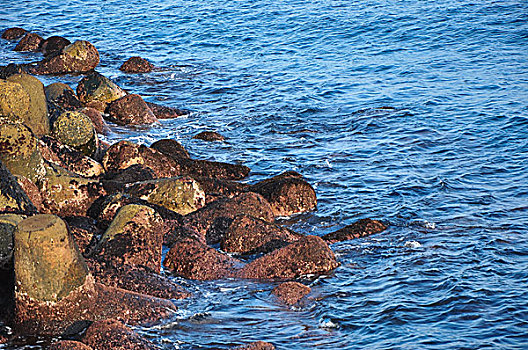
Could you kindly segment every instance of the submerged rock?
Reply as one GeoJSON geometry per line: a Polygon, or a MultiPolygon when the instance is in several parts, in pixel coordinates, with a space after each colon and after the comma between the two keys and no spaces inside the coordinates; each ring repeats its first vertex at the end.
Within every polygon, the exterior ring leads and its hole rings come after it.
{"type": "Polygon", "coordinates": [[[43,40],[43,38],[37,34],[33,33],[27,33],[19,42],[14,49],[14,51],[25,51],[36,52],[40,50],[40,46],[43,40]]]}
{"type": "Polygon", "coordinates": [[[65,47],[71,44],[69,40],[60,36],[52,36],[41,42],[40,49],[44,57],[53,55],[60,54],[65,47]]]}
{"type": "Polygon", "coordinates": [[[287,305],[294,305],[299,303],[299,301],[311,292],[311,288],[300,283],[291,281],[282,283],[272,290],[272,294],[276,296],[279,301],[287,305]]]}
{"type": "Polygon", "coordinates": [[[198,139],[206,141],[223,141],[226,139],[222,135],[216,132],[208,131],[204,131],[192,137],[194,138],[192,139],[198,139]]]}
{"type": "Polygon", "coordinates": [[[16,40],[24,36],[27,32],[25,29],[18,27],[7,28],[2,34],[1,37],[2,39],[11,40],[16,40]]]}
{"type": "Polygon", "coordinates": [[[357,221],[352,224],[338,230],[334,232],[322,236],[322,239],[330,243],[339,242],[356,238],[358,238],[377,233],[384,231],[388,226],[377,220],[368,219],[361,219],[357,221]]]}
{"type": "Polygon", "coordinates": [[[79,73],[85,73],[94,69],[99,63],[99,54],[96,48],[92,44],[87,41],[79,40],[63,48],[61,52],[57,54],[48,56],[34,66],[30,67],[30,72],[37,74],[56,74],[79,73]]]}
{"type": "Polygon", "coordinates": [[[240,346],[232,349],[233,350],[275,350],[275,346],[273,344],[266,342],[260,341],[256,341],[258,342],[255,342],[240,346]]]}
{"type": "Polygon", "coordinates": [[[182,110],[177,108],[159,105],[154,103],[146,102],[148,107],[150,108],[156,117],[156,118],[161,119],[170,119],[177,118],[177,117],[189,114],[189,111],[182,110]]]}
{"type": "Polygon", "coordinates": [[[63,113],[53,122],[52,129],[52,134],[58,141],[79,151],[88,156],[93,156],[97,153],[99,146],[99,141],[91,120],[83,113],[75,111],[68,111],[63,113]]]}
{"type": "Polygon", "coordinates": [[[95,350],[103,349],[122,350],[149,350],[160,349],[149,341],[143,338],[131,329],[120,322],[115,320],[95,321],[86,331],[82,339],[82,341],[90,346],[95,350]]]}
{"type": "Polygon", "coordinates": [[[126,92],[109,79],[97,72],[92,72],[83,78],[79,83],[76,90],[79,100],[91,107],[95,108],[103,113],[109,103],[125,96],[126,92]]]}
{"type": "Polygon", "coordinates": [[[109,115],[111,121],[119,125],[139,125],[156,123],[157,119],[153,113],[142,98],[142,97],[136,94],[130,94],[110,102],[106,111],[109,115]]]}
{"type": "Polygon", "coordinates": [[[154,67],[155,66],[145,59],[137,56],[135,56],[130,58],[125,62],[123,63],[119,69],[120,70],[127,73],[147,73],[152,71],[154,67]]]}

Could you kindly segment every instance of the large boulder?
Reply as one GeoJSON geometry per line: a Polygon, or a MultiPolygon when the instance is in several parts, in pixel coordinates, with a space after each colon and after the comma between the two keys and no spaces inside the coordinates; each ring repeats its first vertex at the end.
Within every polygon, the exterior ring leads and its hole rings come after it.
{"type": "Polygon", "coordinates": [[[384,231],[388,227],[380,221],[367,218],[365,219],[361,219],[334,232],[328,233],[321,238],[329,243],[333,243],[358,238],[377,233],[384,231]]]}
{"type": "Polygon", "coordinates": [[[120,322],[115,320],[105,320],[101,321],[97,321],[90,325],[83,336],[82,341],[95,350],[102,350],[106,349],[119,350],[155,350],[159,348],[149,341],[142,337],[131,329],[120,322]]]}
{"type": "Polygon", "coordinates": [[[111,121],[119,125],[140,125],[156,123],[158,120],[145,102],[142,97],[136,94],[130,94],[113,101],[108,105],[107,112],[111,121]]]}
{"type": "Polygon", "coordinates": [[[76,90],[78,98],[84,103],[89,106],[104,112],[108,104],[113,101],[125,96],[126,92],[109,79],[98,72],[92,72],[83,78],[79,83],[76,90]]]}
{"type": "Polygon", "coordinates": [[[73,111],[83,107],[82,103],[80,102],[72,88],[68,85],[63,83],[57,82],[46,86],[45,90],[46,98],[49,104],[59,107],[61,111],[73,111]]]}
{"type": "Polygon", "coordinates": [[[13,214],[0,214],[0,270],[5,270],[12,269],[13,243],[13,238],[14,232],[17,226],[25,217],[21,215],[13,214]]]}
{"type": "Polygon", "coordinates": [[[50,55],[39,62],[34,66],[30,67],[30,72],[37,74],[56,74],[79,73],[85,73],[93,70],[99,63],[99,54],[96,48],[92,44],[87,41],[79,40],[65,47],[58,54],[50,55]]]}
{"type": "Polygon", "coordinates": [[[39,35],[35,33],[27,33],[18,43],[14,49],[14,51],[25,51],[36,52],[40,50],[40,46],[43,40],[43,38],[39,35]]]}
{"type": "Polygon", "coordinates": [[[52,36],[44,40],[43,40],[40,46],[40,50],[44,57],[60,54],[64,48],[71,44],[70,40],[60,36],[52,36]]]}
{"type": "Polygon", "coordinates": [[[206,202],[207,204],[220,199],[225,198],[232,198],[244,192],[246,192],[249,187],[248,184],[230,180],[210,178],[195,176],[193,176],[193,179],[200,184],[206,195],[206,202]]]}
{"type": "Polygon", "coordinates": [[[58,141],[79,151],[88,156],[95,156],[99,149],[99,141],[91,120],[83,113],[75,111],[68,111],[63,113],[53,122],[52,129],[52,136],[56,138],[58,141]]]}
{"type": "Polygon", "coordinates": [[[35,214],[37,210],[25,191],[20,185],[16,178],[11,174],[0,160],[0,213],[8,213],[29,214],[27,215],[35,214]]]}
{"type": "Polygon", "coordinates": [[[31,102],[30,96],[21,84],[0,79],[0,115],[16,121],[21,121],[25,123],[29,121],[29,114],[31,102]]]}
{"type": "Polygon", "coordinates": [[[154,67],[154,65],[145,59],[137,56],[135,56],[130,58],[121,65],[120,70],[126,73],[148,73],[152,71],[154,67]]]}
{"type": "Polygon", "coordinates": [[[2,39],[11,40],[15,40],[19,39],[24,36],[27,32],[25,29],[18,27],[7,28],[2,34],[1,37],[2,39]]]}
{"type": "Polygon", "coordinates": [[[189,159],[190,157],[188,152],[178,141],[171,139],[162,139],[153,143],[150,147],[151,148],[156,150],[171,158],[184,158],[189,159]]]}

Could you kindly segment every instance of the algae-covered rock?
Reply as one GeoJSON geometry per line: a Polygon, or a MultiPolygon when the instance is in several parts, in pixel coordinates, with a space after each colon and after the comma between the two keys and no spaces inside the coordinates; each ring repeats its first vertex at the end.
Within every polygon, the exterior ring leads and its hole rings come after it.
{"type": "Polygon", "coordinates": [[[197,182],[190,178],[165,178],[140,182],[131,185],[125,190],[128,194],[144,200],[150,203],[157,204],[182,215],[188,214],[204,206],[205,202],[205,194],[197,182]]]}
{"type": "Polygon", "coordinates": [[[87,329],[81,341],[95,349],[134,350],[157,350],[161,349],[129,328],[119,321],[113,320],[105,320],[95,322],[87,329]]]}
{"type": "Polygon", "coordinates": [[[96,48],[92,44],[87,41],[79,40],[63,48],[61,52],[57,54],[48,56],[31,68],[31,72],[35,74],[55,74],[78,73],[84,73],[92,70],[99,64],[99,54],[96,48]]]}
{"type": "Polygon", "coordinates": [[[68,111],[61,114],[54,122],[52,126],[52,134],[57,140],[66,145],[70,146],[88,156],[93,156],[98,151],[99,141],[91,120],[83,113],[75,111],[68,111]]]}
{"type": "Polygon", "coordinates": [[[0,213],[10,213],[27,214],[29,215],[37,212],[36,208],[17,180],[4,165],[0,160],[0,213]]]}
{"type": "Polygon", "coordinates": [[[45,87],[45,92],[48,103],[53,104],[59,107],[63,110],[69,111],[73,111],[83,107],[82,103],[79,101],[72,88],[66,84],[62,83],[53,83],[45,87]]]}
{"type": "Polygon", "coordinates": [[[25,51],[36,52],[40,50],[40,46],[43,40],[43,38],[37,34],[35,33],[27,33],[19,42],[14,49],[14,51],[25,51]]]}
{"type": "Polygon", "coordinates": [[[150,148],[154,149],[172,158],[186,158],[186,159],[190,158],[188,151],[177,141],[172,139],[162,139],[153,143],[150,148]]]}
{"type": "Polygon", "coordinates": [[[13,120],[19,120],[23,122],[28,121],[31,101],[28,93],[20,84],[4,80],[0,80],[0,115],[7,117],[13,120]]]}
{"type": "Polygon", "coordinates": [[[311,288],[299,282],[290,281],[282,283],[272,290],[272,294],[276,296],[279,301],[287,305],[294,305],[298,303],[303,298],[311,292],[311,288]]]}
{"type": "Polygon", "coordinates": [[[48,350],[93,350],[93,348],[81,342],[72,340],[61,340],[55,342],[51,344],[48,350]]]}
{"type": "Polygon", "coordinates": [[[158,120],[142,98],[142,97],[136,94],[130,94],[111,102],[106,111],[108,114],[110,120],[119,125],[139,125],[156,123],[158,120]]]}
{"type": "Polygon", "coordinates": [[[145,59],[137,56],[135,56],[128,59],[128,60],[123,63],[119,69],[120,70],[127,73],[147,73],[152,71],[154,67],[155,66],[145,59]]]}
{"type": "Polygon", "coordinates": [[[97,72],[92,72],[83,78],[79,83],[77,87],[77,94],[80,101],[86,104],[92,104],[92,107],[104,112],[108,103],[125,96],[126,92],[109,79],[97,72]]]}
{"type": "Polygon", "coordinates": [[[19,222],[21,222],[25,217],[21,215],[13,214],[0,214],[0,269],[7,269],[11,267],[13,251],[13,238],[14,232],[19,222]]]}
{"type": "Polygon", "coordinates": [[[24,36],[27,32],[25,29],[18,27],[7,28],[2,34],[1,37],[2,39],[11,40],[16,40],[24,36]]]}
{"type": "Polygon", "coordinates": [[[29,96],[30,100],[30,104],[29,111],[26,118],[22,120],[33,132],[38,137],[48,134],[50,130],[46,97],[44,89],[44,86],[40,80],[28,74],[16,74],[8,77],[7,80],[8,81],[20,84],[25,89],[29,96]]]}
{"type": "Polygon", "coordinates": [[[60,36],[52,36],[42,41],[40,46],[40,50],[45,58],[46,57],[51,55],[60,54],[65,47],[71,44],[70,40],[60,36]]]}

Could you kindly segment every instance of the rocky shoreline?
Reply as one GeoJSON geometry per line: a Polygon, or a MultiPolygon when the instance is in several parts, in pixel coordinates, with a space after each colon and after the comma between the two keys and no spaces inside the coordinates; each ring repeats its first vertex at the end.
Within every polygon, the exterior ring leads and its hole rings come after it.
{"type": "MultiPolygon", "coordinates": [[[[179,109],[146,102],[141,96],[126,91],[95,70],[99,62],[99,52],[90,42],[81,40],[72,42],[56,35],[46,39],[20,28],[9,28],[2,33],[2,40],[17,40],[14,50],[42,52],[43,60],[32,63],[0,66],[0,273],[7,282],[2,285],[0,312],[2,323],[13,328],[14,334],[0,335],[0,343],[8,343],[17,335],[43,335],[58,338],[50,349],[105,349],[109,347],[117,349],[157,349],[156,345],[141,337],[127,326],[157,323],[169,318],[177,309],[172,300],[192,297],[191,293],[160,272],[162,267],[176,276],[196,280],[229,278],[283,282],[272,294],[286,305],[299,304],[310,292],[309,287],[295,281],[301,276],[327,274],[340,265],[328,244],[382,232],[387,226],[378,220],[364,219],[322,237],[299,234],[275,223],[276,218],[317,210],[316,191],[300,174],[290,171],[256,183],[239,182],[250,177],[250,169],[243,165],[195,159],[176,140],[164,139],[147,146],[124,140],[111,145],[103,143],[98,136],[108,130],[107,121],[123,126],[155,124],[159,119],[176,118],[188,112],[179,109]],[[62,82],[44,86],[37,75],[83,74],[75,90],[62,82]],[[163,245],[169,249],[163,260],[163,245]]],[[[133,56],[118,69],[130,74],[150,72],[157,68],[143,58],[133,56]]],[[[258,341],[236,349],[274,349],[272,344],[258,341]]],[[[206,132],[194,136],[205,141],[223,141],[222,135],[206,132]]]]}

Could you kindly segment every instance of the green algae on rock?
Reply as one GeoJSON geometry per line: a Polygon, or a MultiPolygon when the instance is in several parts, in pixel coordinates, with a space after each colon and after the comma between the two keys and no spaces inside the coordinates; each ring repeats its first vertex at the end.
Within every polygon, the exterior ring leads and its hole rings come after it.
{"type": "Polygon", "coordinates": [[[7,117],[13,120],[19,120],[24,122],[28,121],[31,101],[29,95],[22,85],[15,82],[0,79],[0,115],[7,117]]]}
{"type": "Polygon", "coordinates": [[[81,112],[73,111],[68,111],[63,113],[53,122],[52,129],[52,134],[57,140],[66,145],[70,146],[88,156],[93,156],[98,150],[99,144],[97,134],[90,118],[81,112]]]}
{"type": "Polygon", "coordinates": [[[91,71],[99,64],[99,54],[96,48],[92,44],[87,41],[79,40],[63,48],[59,54],[48,56],[36,64],[36,66],[29,67],[30,72],[36,74],[55,74],[78,73],[83,73],[91,71]]]}
{"type": "Polygon", "coordinates": [[[78,97],[80,101],[103,112],[109,103],[120,98],[125,96],[126,92],[108,78],[97,72],[92,72],[83,78],[79,83],[76,90],[78,97]]]}

